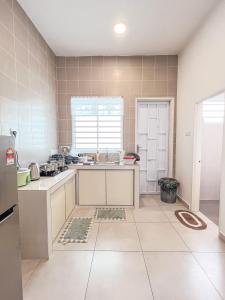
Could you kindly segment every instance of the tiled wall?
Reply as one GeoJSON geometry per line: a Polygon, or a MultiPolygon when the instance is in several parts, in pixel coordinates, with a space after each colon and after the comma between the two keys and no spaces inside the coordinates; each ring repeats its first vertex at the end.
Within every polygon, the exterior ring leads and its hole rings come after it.
{"type": "Polygon", "coordinates": [[[15,0],[1,0],[0,3],[0,134],[9,134],[9,129],[11,128],[18,131],[17,144],[21,165],[27,165],[31,160],[41,162],[47,159],[51,150],[57,148],[56,92],[55,61],[55,56],[19,5],[15,0]]]}
{"type": "Polygon", "coordinates": [[[135,97],[163,97],[167,96],[176,97],[177,87],[177,56],[135,56],[131,57],[56,57],[57,75],[58,120],[59,132],[59,144],[71,144],[71,129],[70,100],[71,96],[110,96],[115,95],[124,97],[125,106],[124,125],[124,148],[130,151],[134,150],[135,136],[135,97]]]}

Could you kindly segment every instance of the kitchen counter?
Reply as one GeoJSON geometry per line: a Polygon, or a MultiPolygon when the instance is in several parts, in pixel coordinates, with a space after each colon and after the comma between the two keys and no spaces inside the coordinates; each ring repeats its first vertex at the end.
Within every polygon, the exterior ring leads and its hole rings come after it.
{"type": "Polygon", "coordinates": [[[69,168],[72,169],[76,169],[74,170],[81,169],[91,169],[96,170],[100,169],[105,170],[132,170],[139,169],[139,165],[137,164],[130,165],[120,164],[108,164],[101,163],[99,164],[84,165],[82,164],[70,165],[69,168]]]}
{"type": "Polygon", "coordinates": [[[71,169],[64,171],[53,177],[42,177],[38,180],[34,181],[32,181],[27,185],[23,187],[18,188],[18,191],[46,191],[58,188],[59,186],[64,184],[64,182],[68,180],[68,177],[71,177],[75,175],[76,174],[76,170],[72,168],[71,169]]]}
{"type": "Polygon", "coordinates": [[[70,165],[69,168],[75,170],[77,175],[76,178],[77,205],[96,206],[132,206],[139,209],[139,165],[137,164],[130,165],[120,164],[99,163],[99,164],[86,165],[80,164],[74,165],[70,165]]]}
{"type": "Polygon", "coordinates": [[[20,223],[21,247],[23,259],[48,259],[52,252],[52,245],[58,234],[75,207],[76,196],[75,195],[75,178],[76,170],[70,169],[52,177],[41,177],[38,181],[33,181],[28,185],[18,189],[18,200],[20,223]]]}

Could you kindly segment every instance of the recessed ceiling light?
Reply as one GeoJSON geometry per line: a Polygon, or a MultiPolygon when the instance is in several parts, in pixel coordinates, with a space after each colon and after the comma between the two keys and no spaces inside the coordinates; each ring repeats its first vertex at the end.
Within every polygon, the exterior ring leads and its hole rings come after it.
{"type": "Polygon", "coordinates": [[[118,34],[122,34],[126,31],[126,27],[125,24],[121,23],[119,23],[114,26],[114,31],[118,34]]]}

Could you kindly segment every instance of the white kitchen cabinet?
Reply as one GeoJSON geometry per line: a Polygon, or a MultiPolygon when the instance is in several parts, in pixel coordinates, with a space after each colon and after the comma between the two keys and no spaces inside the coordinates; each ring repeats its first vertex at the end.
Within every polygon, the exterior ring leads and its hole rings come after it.
{"type": "Polygon", "coordinates": [[[133,192],[134,184],[133,171],[131,170],[107,170],[106,173],[106,191],[107,205],[123,205],[132,206],[134,202],[134,190],[133,192]]]}
{"type": "Polygon", "coordinates": [[[66,208],[66,219],[68,218],[74,208],[75,204],[75,179],[74,177],[69,180],[69,181],[65,183],[65,190],[66,208]]]}
{"type": "Polygon", "coordinates": [[[51,215],[52,227],[52,240],[54,240],[58,234],[60,230],[65,222],[66,218],[66,214],[65,195],[65,190],[64,186],[62,186],[53,193],[51,195],[51,211],[52,217],[51,215]]]}
{"type": "Polygon", "coordinates": [[[106,197],[105,170],[79,170],[79,204],[82,205],[106,205],[106,197]]]}

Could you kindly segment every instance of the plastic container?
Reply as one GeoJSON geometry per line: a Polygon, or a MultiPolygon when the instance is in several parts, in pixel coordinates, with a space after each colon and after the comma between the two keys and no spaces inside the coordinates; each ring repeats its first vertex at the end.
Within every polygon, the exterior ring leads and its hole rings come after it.
{"type": "Polygon", "coordinates": [[[17,172],[17,186],[20,187],[25,186],[31,181],[30,174],[30,170],[27,168],[20,168],[17,172]]]}
{"type": "Polygon", "coordinates": [[[162,201],[166,203],[174,203],[176,202],[177,194],[177,189],[179,185],[179,183],[176,179],[172,178],[165,177],[158,180],[158,184],[160,185],[160,191],[161,201],[162,201]]]}

